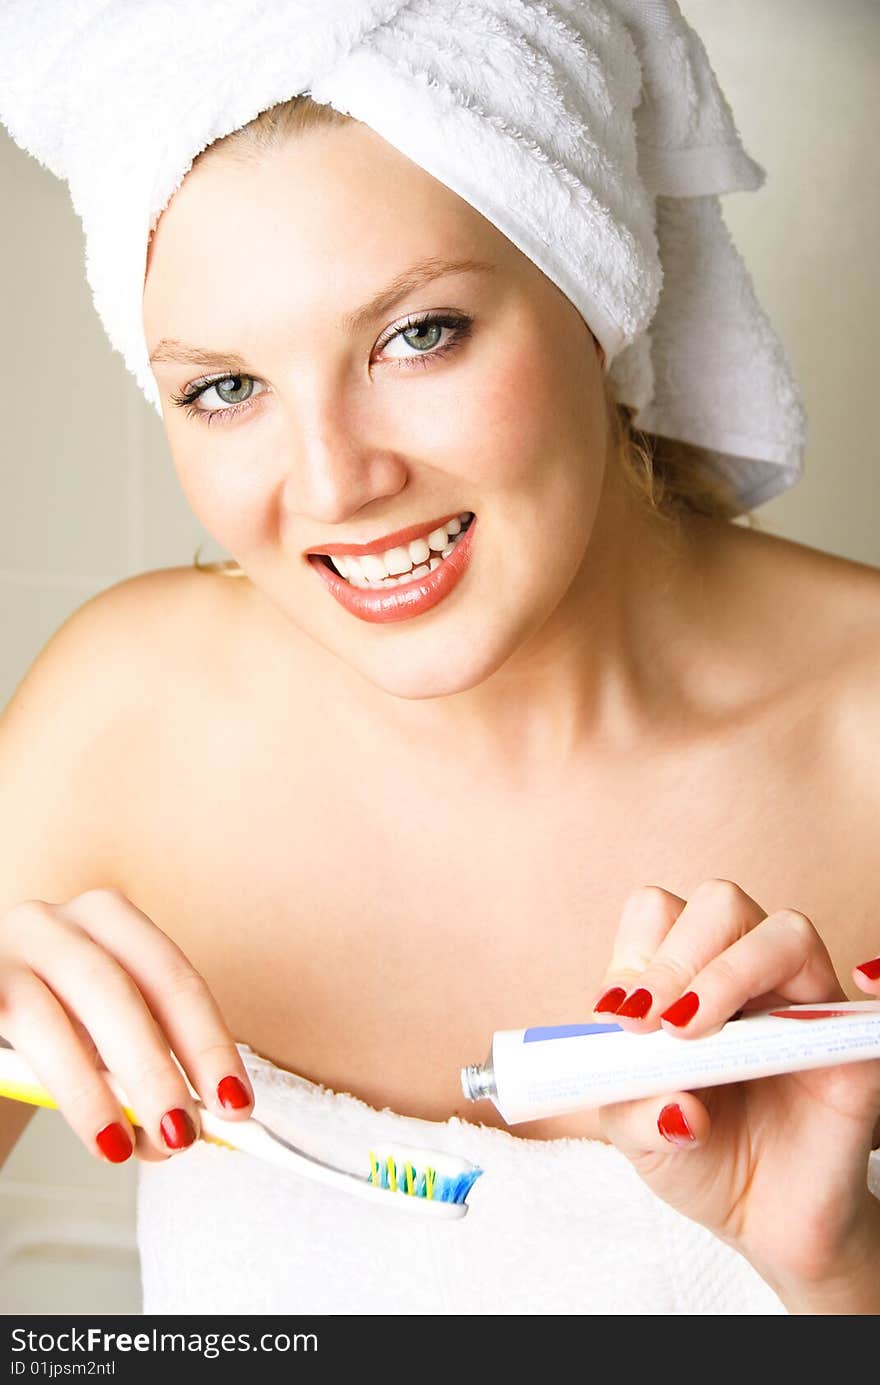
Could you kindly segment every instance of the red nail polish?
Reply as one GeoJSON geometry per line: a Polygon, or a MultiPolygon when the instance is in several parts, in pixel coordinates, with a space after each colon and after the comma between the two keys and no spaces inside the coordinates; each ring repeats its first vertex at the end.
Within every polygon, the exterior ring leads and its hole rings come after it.
{"type": "Polygon", "coordinates": [[[224,1108],[237,1110],[247,1107],[250,1103],[250,1098],[243,1084],[237,1076],[227,1076],[222,1079],[218,1085],[217,1092],[218,1099],[224,1108]]]}
{"type": "Polygon", "coordinates": [[[873,981],[874,980],[880,979],[880,957],[859,965],[856,969],[864,973],[867,978],[873,981]]]}
{"type": "Polygon", "coordinates": [[[160,1123],[160,1128],[163,1139],[167,1147],[175,1150],[185,1148],[191,1145],[196,1138],[194,1128],[187,1112],[179,1107],[166,1113],[160,1123]]]}
{"type": "Polygon", "coordinates": [[[128,1159],[133,1151],[133,1146],[130,1138],[120,1123],[114,1122],[103,1128],[96,1136],[96,1142],[105,1158],[114,1163],[121,1163],[128,1159]]]}
{"type": "Polygon", "coordinates": [[[614,1012],[619,1016],[641,1019],[648,1013],[653,1003],[652,994],[647,989],[639,988],[631,993],[620,1007],[614,1012]]]}
{"type": "Polygon", "coordinates": [[[689,1145],[695,1143],[695,1138],[687,1122],[680,1106],[676,1103],[672,1103],[663,1108],[657,1122],[659,1132],[670,1142],[679,1145],[689,1145]]]}
{"type": "Polygon", "coordinates": [[[699,1007],[699,998],[695,992],[689,991],[660,1015],[660,1019],[679,1027],[684,1025],[690,1021],[696,1013],[699,1007]]]}
{"type": "Polygon", "coordinates": [[[604,992],[597,1003],[593,1006],[594,1012],[615,1012],[626,997],[626,991],[621,987],[612,987],[604,992]]]}

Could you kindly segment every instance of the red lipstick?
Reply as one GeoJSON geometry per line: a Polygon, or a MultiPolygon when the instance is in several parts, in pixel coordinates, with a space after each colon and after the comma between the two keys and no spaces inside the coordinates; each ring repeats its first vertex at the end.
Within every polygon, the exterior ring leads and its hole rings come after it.
{"type": "MultiPolygon", "coordinates": [[[[351,585],[313,553],[307,561],[340,604],[359,619],[372,623],[388,623],[405,620],[427,612],[446,598],[462,579],[469,565],[477,520],[475,515],[452,553],[427,575],[390,588],[372,590],[351,585]]],[[[359,549],[358,553],[385,551],[400,534],[359,549]]],[[[421,526],[416,529],[399,531],[415,539],[430,531],[421,526]]],[[[352,554],[352,548],[338,545],[335,550],[352,554]]]]}
{"type": "Polygon", "coordinates": [[[406,545],[413,540],[422,537],[447,524],[449,520],[456,518],[466,511],[462,510],[425,524],[414,525],[365,544],[327,544],[320,548],[315,547],[306,551],[306,556],[317,555],[333,556],[348,555],[358,557],[370,554],[382,554],[392,548],[406,545]]]}

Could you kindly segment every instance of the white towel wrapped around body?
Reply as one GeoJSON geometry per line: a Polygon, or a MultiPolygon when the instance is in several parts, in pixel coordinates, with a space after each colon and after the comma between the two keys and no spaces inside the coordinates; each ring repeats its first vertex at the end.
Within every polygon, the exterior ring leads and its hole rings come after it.
{"type": "Polygon", "coordinates": [[[335,1092],[284,1070],[239,1043],[261,1119],[283,1137],[325,1162],[366,1175],[373,1145],[402,1144],[464,1156],[485,1170],[468,1197],[469,1213],[463,1220],[439,1224],[324,1187],[242,1154],[199,1142],[184,1154],[139,1168],[137,1216],[145,1314],[446,1315],[786,1315],[784,1303],[740,1254],[654,1196],[619,1149],[589,1139],[534,1140],[459,1119],[430,1121],[372,1107],[348,1093],[335,1092]]]}
{"type": "Polygon", "coordinates": [[[782,344],[757,301],[751,279],[722,219],[719,195],[761,186],[764,171],[746,154],[702,44],[673,0],[180,0],[5,0],[0,10],[0,116],[16,141],[67,183],[86,234],[86,272],[104,328],[154,408],[161,407],[144,340],[141,307],[146,254],[151,231],[199,152],[269,107],[303,91],[355,118],[472,204],[541,268],[575,305],[601,345],[620,401],[634,406],[637,427],[705,449],[707,463],[732,481],[743,510],[761,503],[799,479],[806,436],[804,409],[782,344]]]}

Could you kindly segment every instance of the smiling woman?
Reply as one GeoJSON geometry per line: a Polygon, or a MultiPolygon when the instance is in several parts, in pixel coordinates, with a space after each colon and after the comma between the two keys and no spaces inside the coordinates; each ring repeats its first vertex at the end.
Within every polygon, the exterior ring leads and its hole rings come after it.
{"type": "MultiPolygon", "coordinates": [[[[663,521],[672,525],[693,512],[727,520],[741,512],[732,484],[709,467],[705,450],[681,440],[643,433],[633,425],[634,408],[617,402],[614,383],[606,372],[603,378],[614,462],[635,495],[663,521]]],[[[268,109],[199,154],[192,165],[224,155],[246,166],[269,157],[289,140],[310,130],[345,127],[351,118],[303,93],[268,109]]],[[[352,331],[391,310],[400,299],[446,273],[491,267],[486,265],[431,260],[406,270],[355,313],[345,317],[344,328],[352,331]]],[[[253,390],[240,382],[247,364],[233,353],[219,355],[165,340],[150,356],[154,365],[173,358],[209,368],[226,368],[239,373],[218,383],[235,385],[225,402],[232,404],[235,392],[253,398],[253,390]]],[[[246,576],[238,562],[200,564],[196,555],[194,566],[231,577],[246,576]]],[[[444,327],[456,332],[454,319],[422,319],[422,326],[444,327]]],[[[201,386],[189,394],[173,397],[176,403],[187,406],[209,386],[201,386]]],[[[749,511],[744,520],[751,527],[761,527],[756,516],[749,511]]],[[[190,413],[205,412],[207,419],[218,415],[203,407],[190,413]]],[[[404,331],[420,326],[415,322],[406,324],[404,331]]]]}
{"type": "Polygon", "coordinates": [[[873,860],[877,797],[880,572],[758,531],[751,509],[798,479],[804,426],[796,382],[720,215],[719,193],[760,184],[701,44],[675,4],[429,0],[285,0],[188,6],[105,4],[69,22],[15,2],[21,32],[49,65],[9,89],[9,127],[68,176],[86,225],[89,273],[102,321],[162,421],[182,494],[246,581],[216,583],[186,569],[149,573],[90,604],[29,676],[0,727],[0,802],[11,864],[0,884],[0,1023],[96,1158],[140,1157],[139,1232],[146,1313],[875,1313],[880,1208],[868,1182],[880,1103],[880,1062],[867,1061],[704,1088],[590,1108],[510,1127],[488,1101],[471,1122],[458,1077],[495,1030],[582,1022],[595,1008],[607,1033],[660,1031],[687,1045],[747,1011],[880,997],[873,860]],[[376,1147],[424,1146],[483,1168],[465,1221],[428,1243],[414,1221],[196,1140],[204,1112],[233,1124],[255,1116],[312,1158],[397,1183],[407,1158],[376,1161],[376,1147]],[[51,796],[23,790],[48,762],[73,795],[55,831],[76,817],[79,876],[20,866],[51,796]],[[62,694],[75,711],[62,749],[45,731],[62,694]],[[48,105],[65,119],[48,133],[34,112],[48,105]],[[89,104],[103,78],[115,114],[89,104]],[[88,95],[67,76],[94,72],[88,95]]]}

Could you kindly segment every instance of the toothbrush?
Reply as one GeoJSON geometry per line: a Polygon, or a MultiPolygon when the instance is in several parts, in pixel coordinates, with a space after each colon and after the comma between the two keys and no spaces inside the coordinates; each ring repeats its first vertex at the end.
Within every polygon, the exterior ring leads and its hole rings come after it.
{"type": "MultiPolygon", "coordinates": [[[[197,1101],[202,1140],[252,1155],[277,1167],[367,1200],[438,1219],[458,1219],[468,1214],[467,1195],[482,1170],[462,1157],[402,1144],[379,1144],[369,1151],[370,1172],[363,1177],[327,1164],[292,1145],[253,1116],[239,1123],[223,1120],[197,1101]]],[[[57,1109],[57,1103],[24,1059],[12,1049],[0,1047],[0,1096],[32,1105],[57,1109]]],[[[110,1073],[102,1074],[133,1125],[140,1124],[119,1084],[110,1073]]]]}

